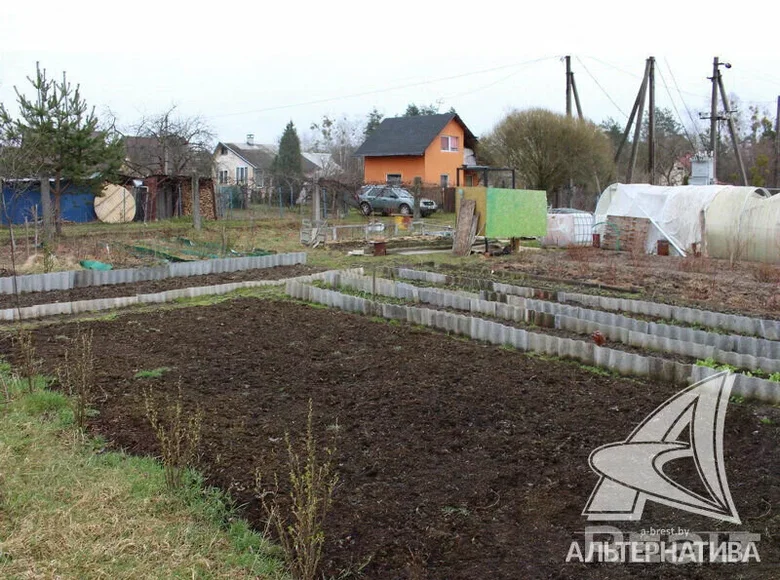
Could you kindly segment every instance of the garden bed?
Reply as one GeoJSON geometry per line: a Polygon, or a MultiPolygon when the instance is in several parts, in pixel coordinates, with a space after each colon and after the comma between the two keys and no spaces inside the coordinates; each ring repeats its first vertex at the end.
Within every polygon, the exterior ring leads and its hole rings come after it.
{"type": "MultiPolygon", "coordinates": [[[[569,544],[587,523],[580,514],[598,478],[588,467],[588,454],[603,444],[623,440],[659,404],[679,389],[671,385],[594,374],[573,363],[552,361],[400,324],[380,323],[362,316],[287,302],[238,299],[211,306],[123,315],[111,321],[80,323],[93,332],[101,394],[91,428],[132,453],[156,453],[157,447],[144,413],[143,388],[172,392],[181,379],[187,409],[199,405],[205,410],[201,467],[210,482],[230,492],[259,529],[265,524],[254,490],[254,470],[261,466],[266,473],[283,470],[284,432],[301,433],[309,398],[313,399],[317,430],[335,435],[340,481],[326,526],[325,572],[332,575],[370,559],[364,571],[366,578],[490,579],[733,578],[736,571],[731,565],[700,566],[676,565],[586,566],[564,563],[569,544]],[[170,367],[160,378],[135,379],[137,371],[170,367]]],[[[780,547],[769,538],[780,534],[780,506],[778,428],[780,409],[764,405],[731,404],[726,418],[724,463],[743,524],[737,528],[762,534],[761,563],[738,567],[743,578],[770,578],[780,561],[780,547]]],[[[718,522],[648,502],[642,521],[627,528],[684,526],[696,530],[720,529],[718,522]]],[[[76,324],[36,328],[33,339],[50,372],[62,361],[65,347],[76,332],[76,324]]]]}
{"type": "Polygon", "coordinates": [[[103,286],[93,286],[44,292],[24,293],[17,295],[0,295],[0,309],[4,309],[62,302],[131,296],[185,288],[215,285],[254,280],[273,280],[315,273],[324,269],[299,264],[291,266],[280,266],[197,276],[179,277],[103,286]]]}

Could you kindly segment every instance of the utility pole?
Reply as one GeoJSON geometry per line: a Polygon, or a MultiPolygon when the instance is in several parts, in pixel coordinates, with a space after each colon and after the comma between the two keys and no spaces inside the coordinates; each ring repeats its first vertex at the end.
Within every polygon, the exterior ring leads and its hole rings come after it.
{"type": "Polygon", "coordinates": [[[747,185],[748,181],[737,137],[735,125],[731,114],[735,111],[731,110],[720,71],[720,67],[731,68],[731,63],[721,63],[718,57],[713,58],[713,77],[708,77],[712,82],[712,94],[710,115],[706,116],[700,113],[700,118],[710,120],[710,146],[713,162],[713,173],[717,182],[718,134],[718,121],[727,120],[730,135],[734,149],[743,185],[747,185]],[[720,93],[720,98],[724,109],[722,114],[718,114],[718,93],[720,93]]]}
{"type": "Polygon", "coordinates": [[[737,137],[735,125],[731,114],[732,112],[729,104],[721,75],[718,73],[718,85],[722,102],[726,116],[729,130],[736,156],[742,180],[742,184],[747,187],[748,181],[737,137]]]}
{"type": "Polygon", "coordinates": [[[649,73],[648,77],[649,89],[649,112],[648,141],[648,165],[649,181],[651,185],[655,185],[656,172],[655,159],[655,150],[656,146],[655,137],[655,82],[654,78],[655,68],[655,58],[651,56],[648,60],[649,66],[649,73]]]}
{"type": "Polygon", "coordinates": [[[579,119],[582,120],[584,119],[581,105],[573,73],[571,75],[571,86],[578,115],[579,119]]]}
{"type": "MultiPolygon", "coordinates": [[[[616,164],[619,159],[625,145],[640,104],[643,100],[649,74],[649,60],[646,64],[645,70],[641,85],[630,114],[620,143],[616,152],[614,159],[616,164]]],[[[637,122],[641,124],[641,112],[637,122]]]]}
{"type": "Polygon", "coordinates": [[[636,110],[636,121],[631,153],[626,179],[626,183],[632,183],[633,177],[633,173],[635,168],[638,151],[638,147],[641,136],[641,128],[644,109],[644,106],[650,74],[651,60],[649,57],[646,62],[645,72],[638,96],[638,106],[636,110]]]}
{"type": "Polygon", "coordinates": [[[712,83],[710,121],[710,150],[712,155],[713,165],[713,174],[717,182],[717,139],[718,117],[717,104],[718,90],[719,64],[719,58],[714,56],[713,65],[713,75],[711,78],[712,83]]]}
{"type": "Polygon", "coordinates": [[[780,95],[777,98],[777,110],[775,122],[775,131],[774,152],[775,156],[774,175],[774,187],[776,188],[780,187],[780,95]]]}
{"type": "Polygon", "coordinates": [[[566,77],[566,116],[571,118],[572,114],[572,83],[571,62],[571,58],[568,54],[566,57],[565,55],[566,77]]]}

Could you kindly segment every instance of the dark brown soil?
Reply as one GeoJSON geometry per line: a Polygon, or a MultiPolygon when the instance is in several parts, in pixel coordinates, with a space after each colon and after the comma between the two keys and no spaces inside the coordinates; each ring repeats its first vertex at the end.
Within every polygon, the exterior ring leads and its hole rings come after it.
{"type": "MultiPolygon", "coordinates": [[[[688,257],[660,256],[602,250],[595,248],[574,248],[567,250],[542,250],[526,249],[518,254],[502,258],[487,258],[482,265],[469,267],[475,277],[485,277],[488,272],[495,277],[512,277],[520,281],[525,276],[533,276],[520,284],[536,287],[559,289],[563,284],[544,281],[540,278],[555,278],[568,281],[568,287],[577,287],[577,282],[641,289],[639,293],[624,295],[629,298],[653,301],[735,314],[774,319],[780,319],[780,265],[737,262],[732,266],[727,260],[688,257]]],[[[582,286],[577,291],[597,293],[592,287],[582,286]]],[[[457,266],[457,274],[469,275],[467,268],[457,266]]]]}
{"type": "MultiPolygon", "coordinates": [[[[121,316],[114,321],[81,323],[94,331],[98,383],[104,390],[92,428],[132,453],[155,453],[158,448],[144,415],[142,389],[171,394],[180,378],[188,409],[199,404],[205,412],[201,466],[209,482],[231,492],[252,522],[262,529],[263,517],[253,491],[255,468],[283,473],[284,433],[301,434],[309,399],[313,399],[317,432],[335,433],[340,481],[326,525],[325,571],[330,575],[371,558],[362,577],[374,579],[507,579],[740,578],[775,579],[780,561],[779,409],[745,404],[730,404],[726,419],[725,458],[732,493],[743,524],[732,527],[648,501],[642,521],[618,526],[628,530],[681,526],[695,530],[736,529],[760,533],[761,565],[588,565],[564,563],[570,543],[587,524],[581,513],[598,478],[588,468],[588,456],[597,446],[623,440],[658,405],[677,390],[668,385],[595,375],[571,363],[549,361],[401,325],[380,323],[356,315],[284,302],[239,299],[215,305],[121,316]],[[159,379],[133,379],[135,372],[167,366],[173,370],[159,379]]],[[[62,361],[63,350],[77,330],[75,324],[35,329],[35,343],[50,369],[62,361]]]]}
{"type": "Polygon", "coordinates": [[[18,296],[19,302],[11,295],[0,295],[0,309],[22,307],[43,304],[102,298],[122,297],[184,288],[224,284],[254,280],[270,280],[312,274],[323,269],[301,265],[296,265],[246,270],[229,273],[170,278],[161,280],[101,286],[96,286],[44,292],[23,293],[18,296]]]}

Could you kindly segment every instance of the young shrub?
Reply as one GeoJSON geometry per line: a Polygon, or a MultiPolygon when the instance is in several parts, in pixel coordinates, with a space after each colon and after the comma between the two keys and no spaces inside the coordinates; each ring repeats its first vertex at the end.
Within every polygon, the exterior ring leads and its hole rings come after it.
{"type": "Polygon", "coordinates": [[[303,441],[295,445],[291,440],[288,432],[285,436],[287,451],[286,468],[290,486],[289,494],[286,498],[279,493],[279,478],[275,473],[273,490],[265,490],[259,468],[256,474],[258,494],[268,518],[267,523],[269,529],[274,529],[284,553],[291,574],[297,580],[314,580],[317,576],[325,538],[323,526],[326,515],[332,503],[332,496],[339,477],[333,471],[333,448],[318,449],[313,427],[313,406],[310,398],[309,403],[306,432],[303,441]]]}
{"type": "Polygon", "coordinates": [[[34,347],[32,334],[28,329],[20,328],[16,334],[15,341],[20,357],[22,375],[28,386],[28,392],[33,393],[35,386],[35,378],[38,373],[40,361],[37,359],[35,347],[34,347]]]}
{"type": "Polygon", "coordinates": [[[58,378],[62,387],[71,396],[74,422],[76,428],[83,431],[86,426],[88,409],[94,394],[95,384],[93,342],[93,334],[91,330],[87,332],[79,329],[71,347],[66,350],[64,363],[58,370],[58,378]]]}
{"type": "Polygon", "coordinates": [[[164,405],[161,407],[150,391],[144,390],[143,394],[145,403],[146,415],[152,427],[160,449],[161,459],[164,469],[166,484],[169,490],[176,490],[181,489],[184,483],[184,476],[187,468],[192,466],[200,442],[203,414],[200,407],[193,413],[186,417],[183,408],[181,383],[178,383],[176,399],[171,401],[169,396],[165,397],[164,405]]]}

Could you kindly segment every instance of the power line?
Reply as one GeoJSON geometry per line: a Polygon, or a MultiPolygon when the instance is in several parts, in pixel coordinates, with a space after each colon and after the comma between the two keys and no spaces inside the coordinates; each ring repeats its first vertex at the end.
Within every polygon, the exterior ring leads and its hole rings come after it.
{"type": "Polygon", "coordinates": [[[685,126],[685,124],[673,98],[666,81],[661,69],[658,67],[657,69],[658,71],[665,89],[670,99],[672,105],[676,114],[681,123],[681,126],[692,148],[696,151],[696,146],[690,136],[685,126]]]}
{"type": "Polygon", "coordinates": [[[550,59],[555,57],[548,56],[528,61],[495,67],[433,79],[356,93],[302,102],[280,105],[247,111],[227,113],[209,116],[211,118],[219,118],[231,116],[246,115],[325,103],[376,94],[442,82],[516,67],[520,67],[550,59]]]}
{"type": "MultiPolygon", "coordinates": [[[[588,58],[610,68],[627,75],[641,80],[642,76],[624,69],[618,66],[593,56],[587,56],[584,58],[588,58]]],[[[690,96],[702,98],[707,98],[707,96],[699,94],[689,91],[681,91],[678,86],[678,92],[684,93],[690,96]]],[[[667,68],[669,68],[667,61],[667,68]]]]}
{"type": "Polygon", "coordinates": [[[585,58],[589,58],[603,65],[630,76],[641,79],[643,76],[626,70],[615,65],[607,62],[595,57],[586,55],[585,58]]]}
{"type": "Polygon", "coordinates": [[[578,56],[576,56],[577,60],[586,72],[594,82],[600,89],[609,100],[618,110],[622,115],[628,119],[629,115],[626,114],[620,107],[612,98],[608,92],[591,73],[586,66],[578,56]]]}
{"type": "MultiPolygon", "coordinates": [[[[676,88],[679,96],[688,115],[691,121],[693,127],[696,131],[701,143],[705,143],[703,137],[698,128],[698,125],[686,103],[685,99],[683,97],[678,84],[675,76],[665,56],[664,58],[664,62],[668,70],[676,88]]],[[[666,87],[666,83],[664,82],[664,83],[666,87]]],[[[672,101],[674,105],[674,101],[672,100],[672,101]]],[[[670,97],[671,100],[671,94],[670,97]]],[[[684,128],[684,122],[683,125],[684,128]]]]}
{"type": "Polygon", "coordinates": [[[489,88],[501,83],[518,74],[526,66],[540,62],[543,60],[548,60],[557,57],[547,57],[544,59],[528,62],[523,65],[519,65],[521,68],[511,73],[492,83],[486,85],[482,85],[474,89],[446,97],[445,99],[447,100],[464,96],[489,88]]]}

